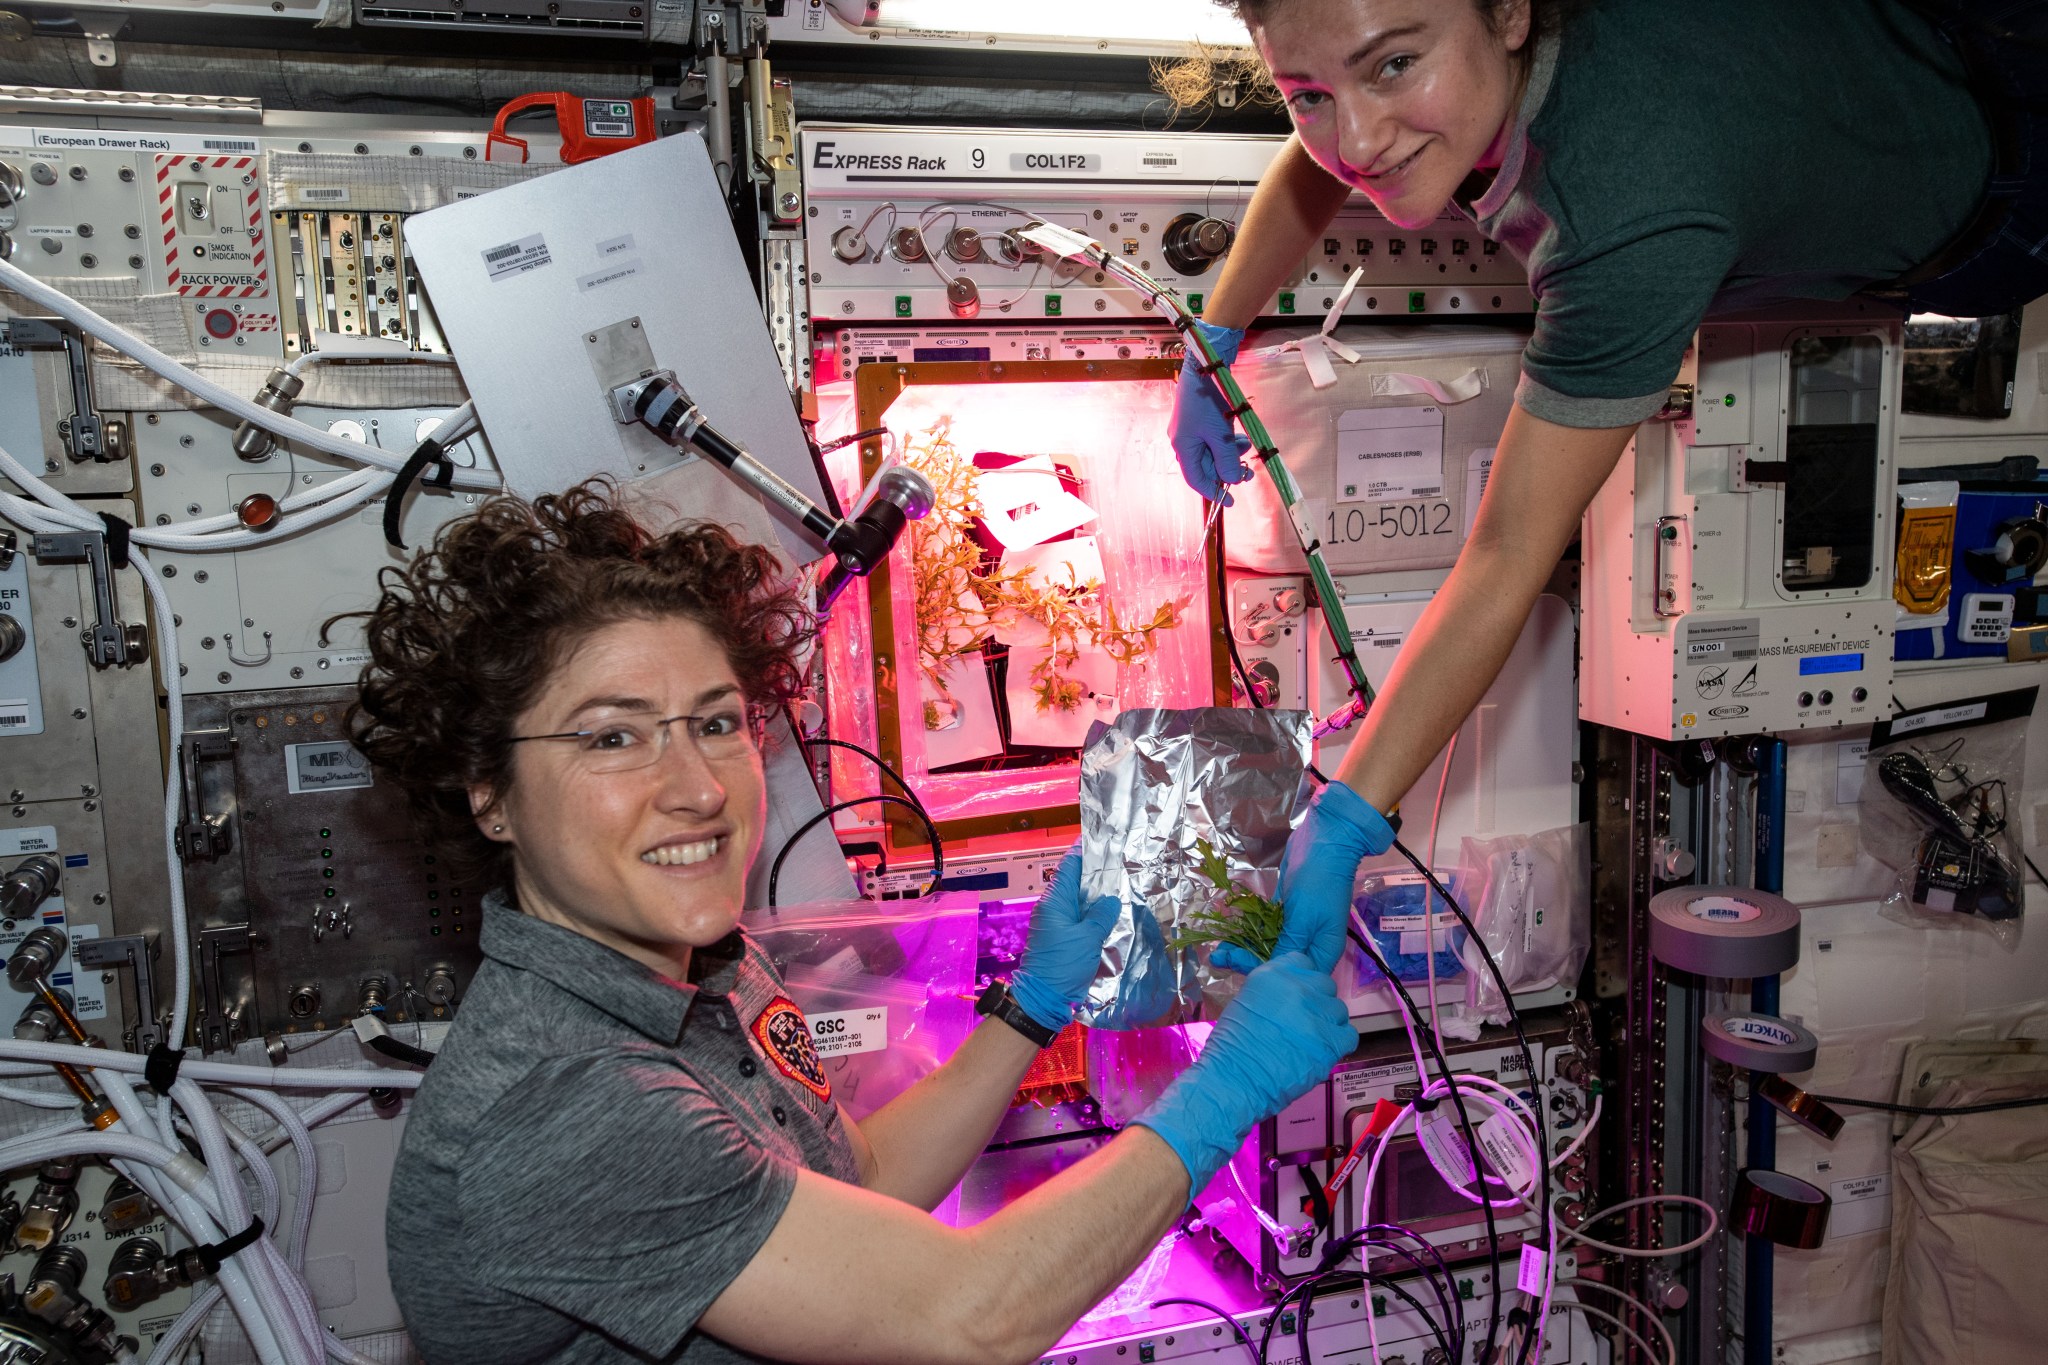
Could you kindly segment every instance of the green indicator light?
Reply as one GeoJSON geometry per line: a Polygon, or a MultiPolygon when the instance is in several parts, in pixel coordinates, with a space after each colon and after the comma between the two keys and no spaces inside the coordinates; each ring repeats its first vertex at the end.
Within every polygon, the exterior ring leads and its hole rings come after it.
{"type": "Polygon", "coordinates": [[[331,830],[326,828],[319,829],[319,837],[324,841],[331,838],[331,830]]]}
{"type": "Polygon", "coordinates": [[[1293,314],[1296,310],[1296,295],[1291,292],[1283,292],[1278,295],[1278,309],[1281,314],[1293,314]]]}
{"type": "Polygon", "coordinates": [[[335,889],[330,886],[323,889],[323,898],[333,898],[336,894],[335,889]]]}
{"type": "Polygon", "coordinates": [[[1044,297],[1044,315],[1051,317],[1062,316],[1062,297],[1056,294],[1049,294],[1044,297]]]}
{"type": "Polygon", "coordinates": [[[913,316],[913,302],[911,296],[900,295],[895,297],[895,313],[897,317],[907,318],[913,316]]]}
{"type": "Polygon", "coordinates": [[[440,917],[441,912],[439,908],[430,908],[428,912],[431,919],[440,917]]]}
{"type": "Polygon", "coordinates": [[[1724,397],[1723,403],[1725,407],[1732,408],[1736,405],[1737,399],[1736,394],[1730,393],[1724,397]]]}
{"type": "Polygon", "coordinates": [[[323,848],[320,855],[323,860],[332,858],[333,852],[331,848],[323,848]]]}
{"type": "Polygon", "coordinates": [[[330,879],[334,878],[334,870],[330,867],[322,869],[322,874],[323,878],[330,879]]]}
{"type": "Polygon", "coordinates": [[[1426,295],[1421,291],[1411,291],[1408,296],[1408,311],[1412,314],[1424,313],[1426,306],[1426,295]]]}
{"type": "Polygon", "coordinates": [[[439,891],[428,891],[427,896],[430,901],[439,900],[439,891]]]}
{"type": "Polygon", "coordinates": [[[434,926],[430,928],[430,936],[438,936],[443,932],[439,926],[434,926]]]}
{"type": "Polygon", "coordinates": [[[1199,316],[1203,313],[1204,305],[1204,296],[1200,293],[1191,293],[1186,296],[1187,307],[1192,314],[1199,316]]]}

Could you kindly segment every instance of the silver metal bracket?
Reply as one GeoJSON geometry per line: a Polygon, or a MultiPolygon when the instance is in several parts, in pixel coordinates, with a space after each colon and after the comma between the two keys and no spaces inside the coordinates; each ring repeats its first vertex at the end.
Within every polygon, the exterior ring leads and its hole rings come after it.
{"type": "Polygon", "coordinates": [[[213,861],[229,852],[233,845],[230,814],[224,812],[209,814],[204,809],[200,787],[200,763],[227,760],[233,757],[234,741],[228,730],[217,729],[184,732],[179,759],[185,814],[178,827],[179,854],[186,862],[213,861]]]}
{"type": "Polygon", "coordinates": [[[58,422],[58,432],[69,458],[75,462],[111,463],[126,458],[124,423],[98,415],[91,379],[88,341],[76,327],[56,317],[26,317],[14,319],[5,324],[5,341],[14,348],[59,348],[65,353],[71,392],[72,413],[58,422]]]}
{"type": "Polygon", "coordinates": [[[247,1001],[226,1001],[223,991],[222,958],[230,954],[250,953],[254,948],[250,929],[242,924],[202,929],[199,934],[198,965],[201,1016],[199,1022],[202,1051],[209,1053],[231,1049],[245,1036],[247,1001]]]}
{"type": "Polygon", "coordinates": [[[74,960],[80,968],[105,971],[125,966],[131,971],[136,991],[138,1019],[133,1032],[135,1050],[147,1052],[163,1041],[162,1028],[158,1021],[152,970],[155,942],[145,935],[124,935],[104,938],[78,938],[73,941],[74,960]]]}
{"type": "Polygon", "coordinates": [[[622,425],[633,425],[640,421],[635,409],[642,394],[649,388],[658,384],[676,382],[675,373],[669,370],[658,370],[645,373],[633,380],[610,389],[607,396],[615,420],[622,425]]]}
{"type": "Polygon", "coordinates": [[[31,550],[40,564],[87,564],[91,572],[95,621],[81,632],[82,642],[95,668],[128,667],[148,658],[148,640],[145,626],[124,624],[121,619],[103,532],[78,531],[35,535],[31,550]]]}

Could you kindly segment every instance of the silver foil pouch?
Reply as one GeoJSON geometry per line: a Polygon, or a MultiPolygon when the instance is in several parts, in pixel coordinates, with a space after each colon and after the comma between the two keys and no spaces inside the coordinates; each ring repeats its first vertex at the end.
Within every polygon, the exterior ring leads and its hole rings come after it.
{"type": "Polygon", "coordinates": [[[1234,993],[1240,977],[1210,969],[1207,949],[1170,949],[1190,913],[1221,905],[1222,892],[1203,874],[1197,844],[1204,840],[1224,858],[1234,883],[1269,898],[1276,890],[1280,860],[1302,795],[1311,746],[1312,718],[1308,712],[1227,708],[1128,710],[1093,736],[1083,753],[1080,783],[1083,903],[1114,895],[1122,904],[1079,1018],[1090,1027],[1120,1029],[1211,1018],[1234,993]]]}

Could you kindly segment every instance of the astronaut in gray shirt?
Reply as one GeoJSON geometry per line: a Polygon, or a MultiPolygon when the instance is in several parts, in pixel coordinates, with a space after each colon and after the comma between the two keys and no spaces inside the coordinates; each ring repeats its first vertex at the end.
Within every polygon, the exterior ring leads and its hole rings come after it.
{"type": "Polygon", "coordinates": [[[482,965],[411,1110],[386,1215],[390,1275],[414,1342],[431,1364],[628,1361],[1033,1361],[1138,1264],[1261,1120],[1320,1081],[1357,1040],[1330,978],[1293,941],[1251,972],[1198,1058],[1130,1129],[976,1228],[954,1229],[928,1216],[990,1139],[1026,1070],[1087,990],[1116,902],[1081,903],[1074,855],[1036,909],[1019,970],[953,1059],[857,1125],[837,1107],[807,1026],[765,955],[737,926],[765,815],[761,716],[797,693],[812,620],[767,551],[702,523],[650,535],[595,483],[534,502],[497,498],[443,531],[365,614],[370,657],[350,732],[382,781],[405,792],[446,864],[494,891],[480,907],[482,965]]]}

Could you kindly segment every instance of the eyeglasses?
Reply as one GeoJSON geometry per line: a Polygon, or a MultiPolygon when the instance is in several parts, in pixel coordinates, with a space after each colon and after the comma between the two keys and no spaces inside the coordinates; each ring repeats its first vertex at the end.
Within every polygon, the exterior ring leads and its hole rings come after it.
{"type": "Polygon", "coordinates": [[[588,730],[510,737],[513,743],[544,740],[576,741],[575,759],[585,770],[600,774],[644,769],[658,763],[667,749],[671,727],[682,723],[703,758],[710,762],[730,761],[758,750],[767,713],[751,705],[720,710],[706,715],[683,715],[661,719],[649,713],[608,719],[588,730]]]}

